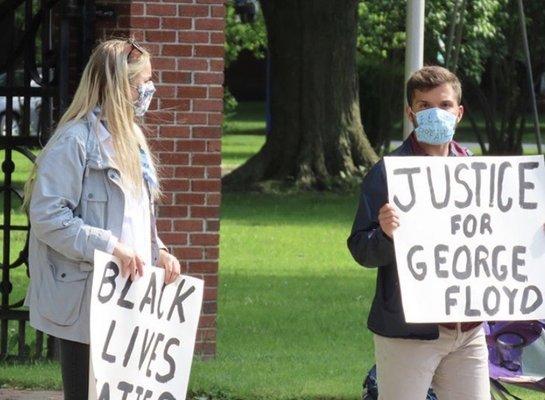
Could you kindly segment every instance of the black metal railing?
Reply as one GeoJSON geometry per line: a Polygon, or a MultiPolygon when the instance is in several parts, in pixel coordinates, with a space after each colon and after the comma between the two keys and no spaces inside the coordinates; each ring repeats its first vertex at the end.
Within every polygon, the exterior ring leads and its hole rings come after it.
{"type": "Polygon", "coordinates": [[[81,70],[89,55],[94,41],[94,25],[96,12],[94,0],[3,0],[0,4],[0,24],[2,28],[0,38],[0,149],[3,153],[2,167],[3,181],[0,185],[0,197],[2,201],[3,217],[0,227],[2,242],[0,294],[0,359],[13,358],[42,358],[45,348],[47,357],[55,356],[55,348],[52,337],[45,340],[43,333],[27,329],[28,311],[23,305],[28,275],[28,238],[29,224],[27,216],[21,210],[24,181],[29,177],[17,170],[25,161],[29,166],[35,161],[35,154],[47,142],[54,125],[68,104],[72,74],[81,70]],[[75,48],[76,56],[70,51],[75,48]]]}

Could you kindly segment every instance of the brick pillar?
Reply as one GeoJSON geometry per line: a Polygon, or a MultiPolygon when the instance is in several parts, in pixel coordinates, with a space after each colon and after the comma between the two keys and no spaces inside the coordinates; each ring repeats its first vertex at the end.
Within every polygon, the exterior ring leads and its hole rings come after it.
{"type": "Polygon", "coordinates": [[[113,1],[102,0],[97,3],[116,8],[117,16],[115,20],[97,23],[97,36],[101,38],[113,35],[133,36],[151,51],[155,85],[158,90],[147,115],[145,128],[152,148],[159,160],[164,196],[159,212],[159,232],[162,239],[179,259],[186,273],[205,279],[205,295],[197,340],[196,352],[204,357],[215,355],[219,242],[219,216],[221,181],[221,126],[223,118],[224,21],[225,13],[224,0],[195,0],[113,1]]]}

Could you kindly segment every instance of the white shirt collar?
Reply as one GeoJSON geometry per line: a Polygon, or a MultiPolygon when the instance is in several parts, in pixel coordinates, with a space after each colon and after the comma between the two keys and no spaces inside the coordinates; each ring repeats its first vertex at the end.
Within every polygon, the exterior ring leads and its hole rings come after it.
{"type": "Polygon", "coordinates": [[[98,115],[100,115],[100,111],[101,111],[99,107],[95,107],[93,111],[89,113],[89,117],[90,121],[93,125],[97,127],[96,131],[99,139],[102,143],[112,138],[110,133],[102,122],[98,120],[98,115]]]}

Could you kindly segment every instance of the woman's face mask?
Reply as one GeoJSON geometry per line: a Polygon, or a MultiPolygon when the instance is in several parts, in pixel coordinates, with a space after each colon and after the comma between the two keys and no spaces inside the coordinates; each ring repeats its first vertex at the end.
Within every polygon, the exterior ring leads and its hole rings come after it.
{"type": "Polygon", "coordinates": [[[137,88],[138,94],[138,98],[134,104],[135,115],[140,117],[144,115],[148,109],[153,96],[156,90],[152,81],[148,81],[148,82],[140,84],[137,88]]]}
{"type": "Polygon", "coordinates": [[[421,142],[433,145],[438,145],[445,144],[451,141],[454,135],[457,119],[456,115],[440,108],[435,107],[420,111],[415,114],[416,121],[415,134],[418,141],[421,142]]]}

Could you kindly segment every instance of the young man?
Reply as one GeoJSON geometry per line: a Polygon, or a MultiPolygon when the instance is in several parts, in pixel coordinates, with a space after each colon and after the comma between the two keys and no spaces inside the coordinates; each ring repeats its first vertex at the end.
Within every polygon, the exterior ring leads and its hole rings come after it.
{"type": "MultiPolygon", "coordinates": [[[[368,327],[374,334],[375,351],[379,396],[380,400],[425,400],[429,386],[433,386],[439,400],[490,400],[490,394],[486,343],[482,323],[425,324],[410,324],[405,322],[392,237],[395,229],[400,225],[396,209],[388,203],[387,184],[384,163],[382,159],[368,173],[363,181],[359,205],[348,244],[351,253],[356,261],[365,267],[378,267],[376,290],[368,321],[368,327]]],[[[452,140],[456,124],[462,119],[461,86],[457,77],[445,68],[434,66],[428,66],[416,71],[407,82],[407,113],[416,129],[391,156],[465,156],[469,153],[452,140]]]]}

